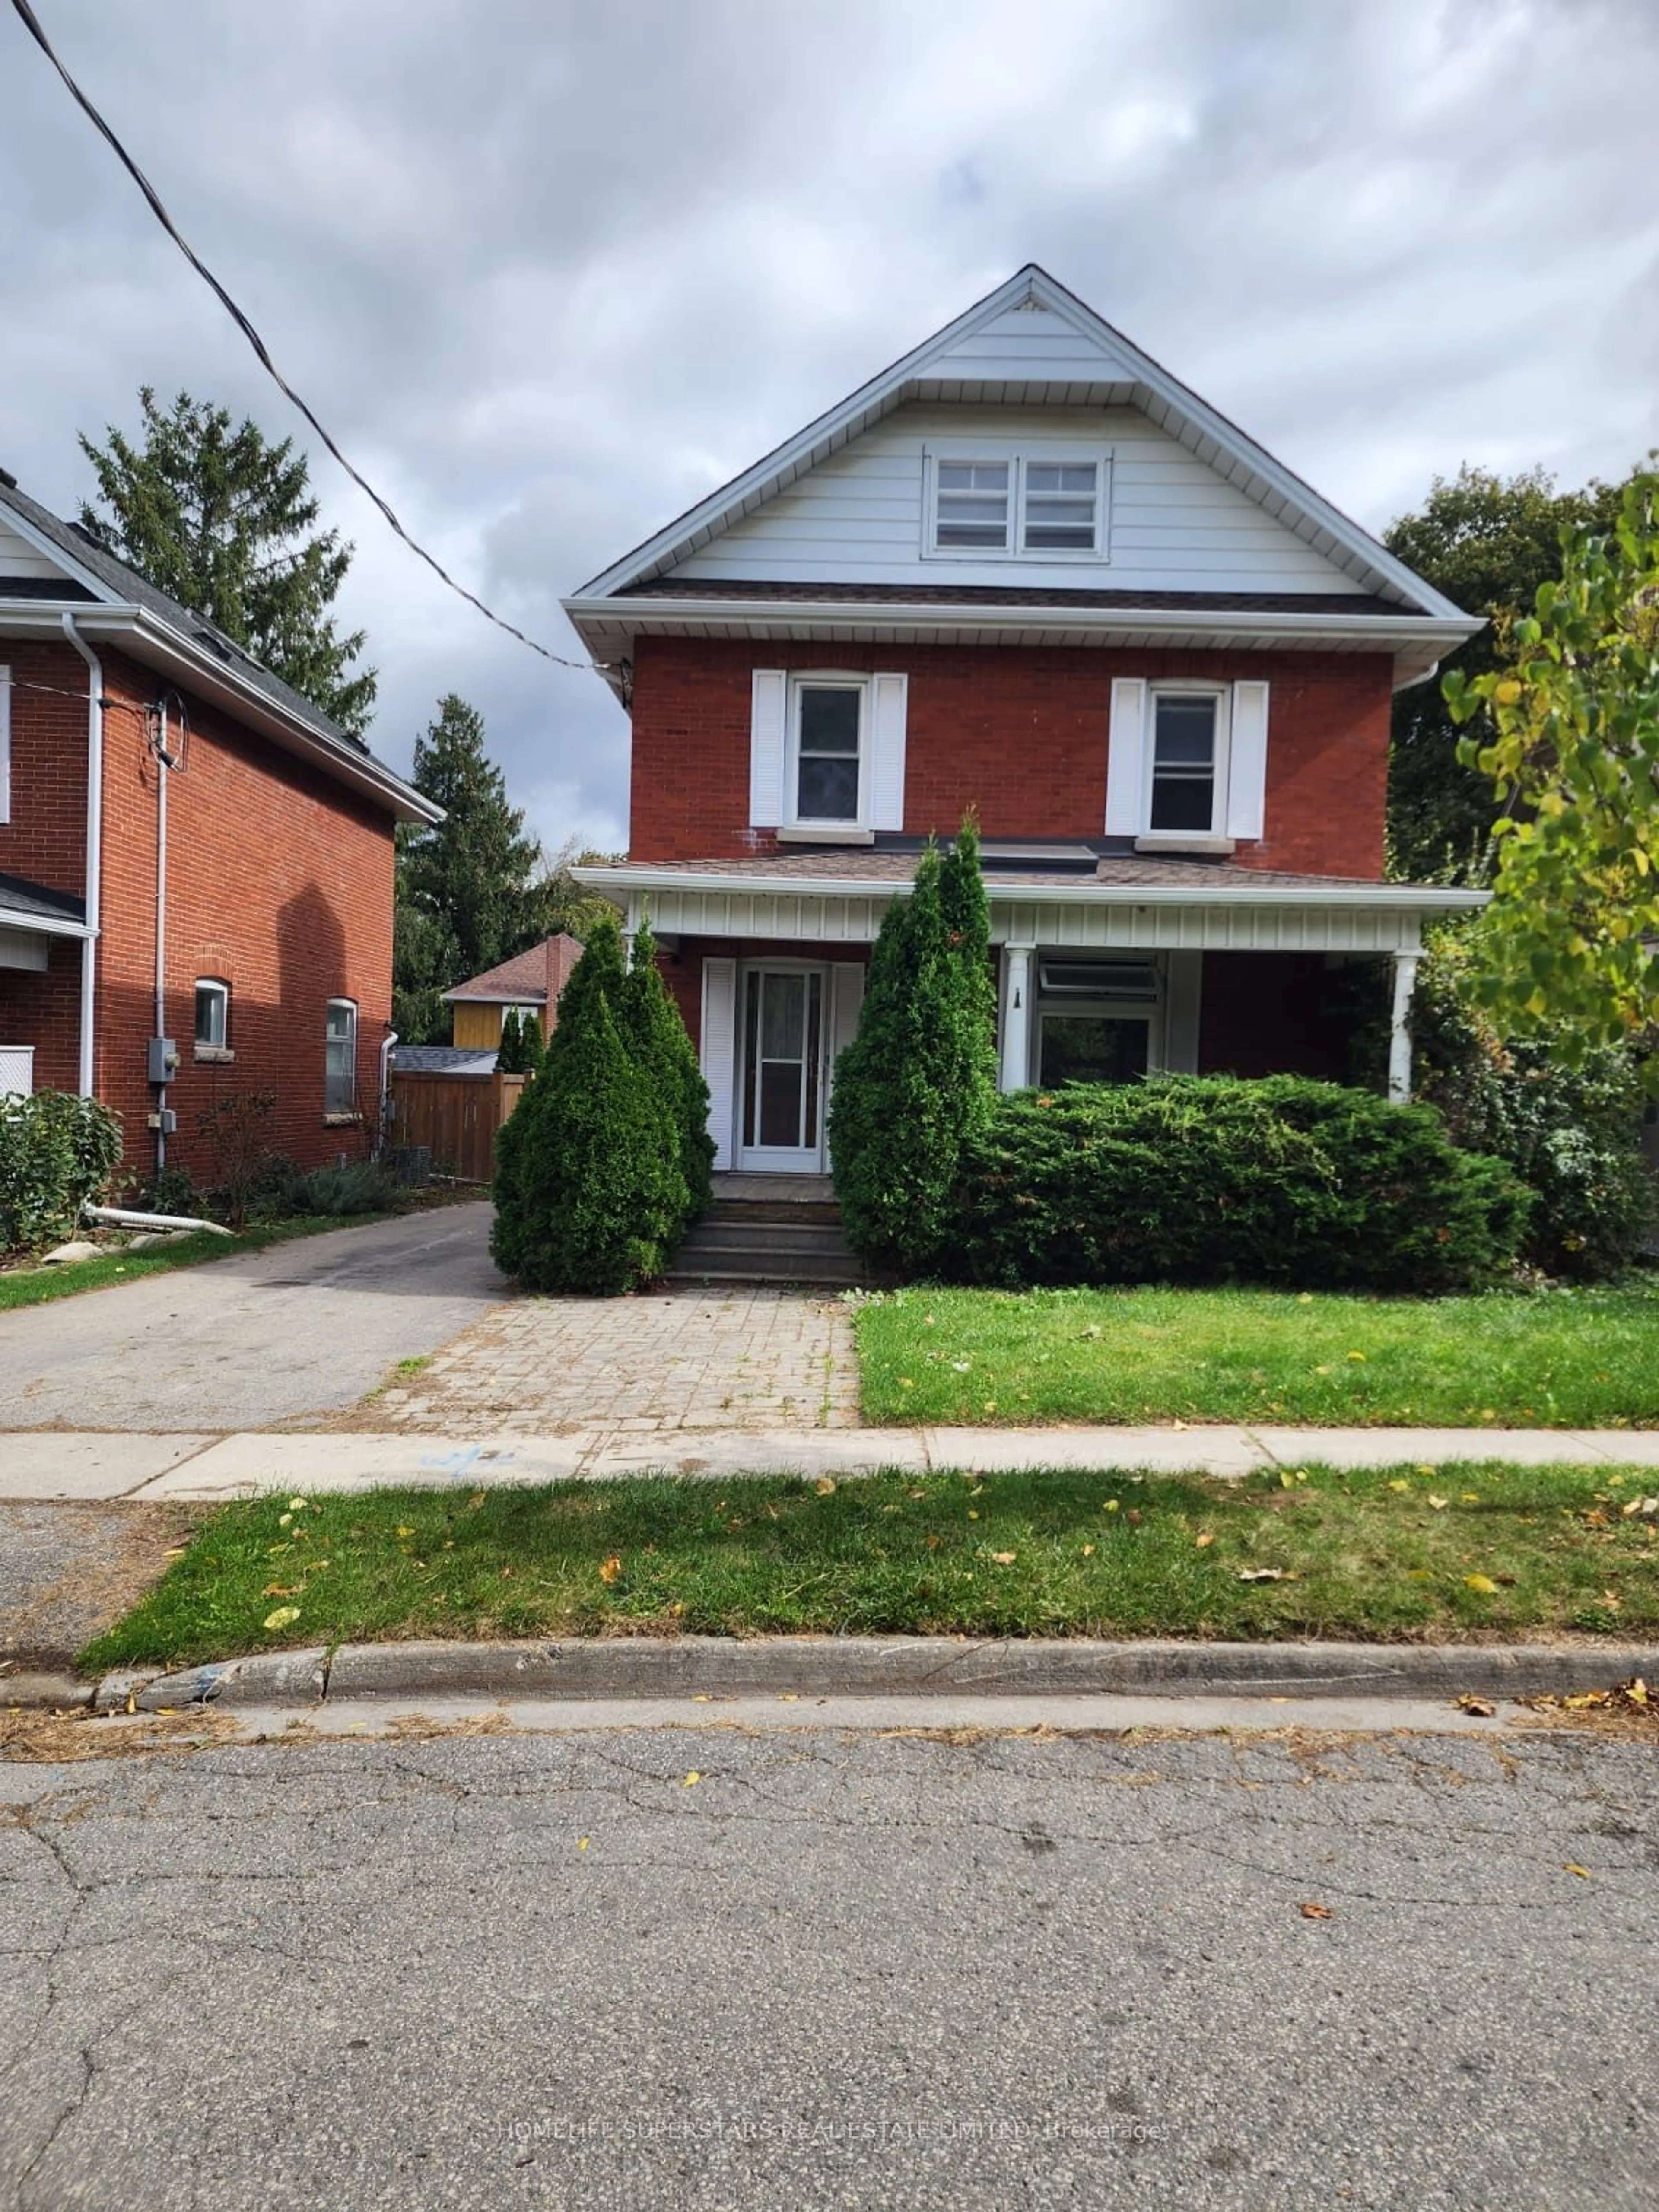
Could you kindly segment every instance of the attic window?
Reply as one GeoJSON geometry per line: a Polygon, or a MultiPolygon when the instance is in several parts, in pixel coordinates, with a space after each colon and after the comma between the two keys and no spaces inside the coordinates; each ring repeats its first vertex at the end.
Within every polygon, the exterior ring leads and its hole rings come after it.
{"type": "Polygon", "coordinates": [[[1046,441],[1001,454],[976,452],[957,442],[928,450],[927,457],[927,513],[923,551],[930,556],[988,560],[1104,560],[1107,556],[1109,460],[1108,452],[1046,441]]]}

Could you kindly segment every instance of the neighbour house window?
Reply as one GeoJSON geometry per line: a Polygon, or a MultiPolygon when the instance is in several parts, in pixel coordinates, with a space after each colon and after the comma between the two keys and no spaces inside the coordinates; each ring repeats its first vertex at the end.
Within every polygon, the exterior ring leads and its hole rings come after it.
{"type": "Polygon", "coordinates": [[[536,1005],[502,1006],[501,1009],[501,1025],[503,1030],[509,1014],[515,1015],[520,1026],[533,1015],[539,1024],[542,1015],[542,1008],[536,1005]]]}
{"type": "Polygon", "coordinates": [[[868,684],[863,678],[813,678],[799,679],[793,687],[792,726],[793,763],[792,783],[796,823],[855,824],[862,820],[868,684]]]}
{"type": "Polygon", "coordinates": [[[1225,784],[1225,720],[1223,697],[1218,690],[1169,690],[1153,692],[1150,720],[1151,752],[1148,827],[1152,833],[1217,834],[1225,784]]]}
{"type": "Polygon", "coordinates": [[[1103,559],[1106,556],[1105,518],[1109,461],[1104,453],[1056,453],[1051,449],[983,458],[944,452],[929,454],[930,513],[925,550],[931,554],[1000,557],[1103,559]]]}
{"type": "Polygon", "coordinates": [[[357,1006],[349,1000],[331,1000],[327,1004],[325,1030],[325,1112],[327,1115],[348,1115],[355,1111],[357,1045],[357,1006]]]}
{"type": "Polygon", "coordinates": [[[195,984],[194,1004],[194,1041],[198,1050],[222,1051],[228,1047],[228,1019],[229,985],[224,981],[213,978],[198,978],[195,984]]]}

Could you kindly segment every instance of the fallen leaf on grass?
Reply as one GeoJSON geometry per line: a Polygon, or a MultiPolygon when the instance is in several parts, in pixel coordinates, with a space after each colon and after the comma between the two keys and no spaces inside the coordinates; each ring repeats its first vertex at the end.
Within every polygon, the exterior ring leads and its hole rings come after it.
{"type": "Polygon", "coordinates": [[[410,1538],[415,1533],[411,1527],[400,1524],[396,1528],[395,1534],[399,1540],[405,1540],[410,1538]]]}
{"type": "Polygon", "coordinates": [[[1093,1556],[1097,1547],[1091,1542],[1082,1547],[1082,1557],[1088,1558],[1093,1556]]]}
{"type": "Polygon", "coordinates": [[[817,1494],[820,1496],[827,1496],[835,1492],[836,1485],[833,1478],[824,1476],[818,1479],[815,1486],[817,1494]]]}
{"type": "Polygon", "coordinates": [[[1389,1481],[1387,1486],[1390,1492],[1399,1493],[1408,1492],[1412,1487],[1410,1482],[1404,1479],[1396,1479],[1389,1481]]]}
{"type": "Polygon", "coordinates": [[[260,1595],[272,1597],[287,1598],[300,1594],[301,1586],[283,1586],[274,1584],[265,1585],[260,1595]]]}
{"type": "Polygon", "coordinates": [[[1265,1567],[1240,1570],[1237,1577],[1242,1582],[1250,1583],[1300,1579],[1299,1572],[1276,1567],[1265,1567]]]}
{"type": "Polygon", "coordinates": [[[1449,1498],[1443,1496],[1430,1493],[1426,1501],[1431,1509],[1436,1510],[1444,1510],[1449,1507],[1449,1498]]]}
{"type": "Polygon", "coordinates": [[[294,1605],[278,1607],[264,1618],[262,1626],[267,1631],[276,1631],[286,1626],[299,1618],[300,1609],[294,1605]]]}
{"type": "Polygon", "coordinates": [[[1199,1534],[1195,1540],[1195,1548],[1206,1548],[1212,1545],[1215,1540],[1213,1532],[1206,1531],[1199,1534]]]}
{"type": "Polygon", "coordinates": [[[1483,1574],[1476,1573],[1464,1577],[1465,1586],[1480,1595],[1498,1595],[1499,1584],[1492,1578],[1483,1574]]]}
{"type": "Polygon", "coordinates": [[[1301,1903],[1299,1909],[1303,1917],[1312,1920],[1328,1920],[1334,1917],[1332,1909],[1322,1904],[1310,1901],[1301,1903]]]}
{"type": "Polygon", "coordinates": [[[1018,1556],[1016,1552],[999,1552],[991,1555],[994,1563],[1004,1565],[1014,1563],[1018,1556]]]}
{"type": "Polygon", "coordinates": [[[929,1532],[925,1538],[926,1547],[930,1550],[938,1549],[942,1540],[937,1534],[929,1532]]]}
{"type": "Polygon", "coordinates": [[[614,1584],[619,1577],[622,1571],[622,1562],[619,1555],[612,1554],[606,1558],[598,1570],[600,1580],[607,1585],[614,1584]]]}
{"type": "Polygon", "coordinates": [[[1488,1717],[1495,1716],[1496,1707],[1492,1702],[1470,1693],[1462,1693],[1455,1701],[1457,1709],[1466,1713],[1477,1717],[1488,1717]]]}

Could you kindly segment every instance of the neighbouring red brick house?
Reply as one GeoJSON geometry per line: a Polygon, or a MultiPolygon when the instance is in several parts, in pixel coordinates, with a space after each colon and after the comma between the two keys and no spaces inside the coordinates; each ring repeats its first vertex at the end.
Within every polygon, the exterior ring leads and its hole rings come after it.
{"type": "Polygon", "coordinates": [[[905,894],[923,842],[978,811],[999,963],[999,1056],[1004,1087],[1151,1070],[1345,1073],[1348,1029],[1338,970],[1356,958],[1394,963],[1393,1093],[1409,1092],[1407,1009],[1423,922],[1482,895],[1382,880],[1389,702],[1479,626],[1043,272],[1031,266],[564,602],[634,721],[629,860],[576,872],[635,922],[647,910],[710,1085],[719,1167],[817,1172],[825,1164],[824,1119],[836,1055],[856,1027],[869,946],[889,902],[905,894]]]}
{"type": "Polygon", "coordinates": [[[394,824],[440,818],[430,803],[240,649],[0,477],[0,1091],[55,1087],[97,1096],[124,1116],[126,1166],[147,1175],[163,1157],[208,1176],[198,1116],[228,1091],[274,1091],[273,1146],[304,1165],[362,1154],[378,1123],[383,1047],[390,1034],[394,824]]]}

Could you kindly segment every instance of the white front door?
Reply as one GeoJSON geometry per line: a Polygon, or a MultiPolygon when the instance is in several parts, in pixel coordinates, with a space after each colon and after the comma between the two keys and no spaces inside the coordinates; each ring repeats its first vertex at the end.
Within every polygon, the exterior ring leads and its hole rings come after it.
{"type": "Polygon", "coordinates": [[[746,1170],[817,1174],[824,1170],[824,1109],[827,1083],[828,971],[823,966],[770,961],[747,964],[741,970],[738,1166],[746,1170]]]}

